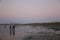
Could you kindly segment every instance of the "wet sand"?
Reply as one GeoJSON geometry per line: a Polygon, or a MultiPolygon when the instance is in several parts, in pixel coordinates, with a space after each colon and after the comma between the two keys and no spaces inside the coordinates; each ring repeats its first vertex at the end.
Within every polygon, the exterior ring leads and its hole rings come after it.
{"type": "Polygon", "coordinates": [[[34,28],[34,27],[27,25],[29,26],[20,26],[15,28],[15,35],[13,37],[13,33],[11,36],[10,33],[9,24],[7,27],[6,25],[6,29],[3,25],[1,26],[0,27],[0,40],[60,40],[60,36],[59,35],[55,35],[54,33],[54,29],[47,29],[46,27],[38,26],[34,28]],[[49,35],[49,33],[51,34],[53,35],[49,35]]]}
{"type": "Polygon", "coordinates": [[[24,40],[60,40],[60,36],[58,35],[30,35],[26,36],[24,40]],[[28,38],[31,37],[30,39],[28,38]]]}

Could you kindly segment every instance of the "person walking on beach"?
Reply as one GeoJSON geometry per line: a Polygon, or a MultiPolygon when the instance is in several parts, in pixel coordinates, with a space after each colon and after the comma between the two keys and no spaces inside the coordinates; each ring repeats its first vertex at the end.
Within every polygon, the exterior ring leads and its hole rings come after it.
{"type": "Polygon", "coordinates": [[[12,32],[12,29],[11,24],[9,28],[10,30],[10,36],[12,32]]]}
{"type": "Polygon", "coordinates": [[[15,35],[15,26],[14,24],[12,31],[13,29],[13,35],[15,35]]]}

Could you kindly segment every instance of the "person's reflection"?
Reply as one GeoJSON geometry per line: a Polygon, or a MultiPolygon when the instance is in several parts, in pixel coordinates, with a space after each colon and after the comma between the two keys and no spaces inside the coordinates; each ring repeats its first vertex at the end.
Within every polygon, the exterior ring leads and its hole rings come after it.
{"type": "Polygon", "coordinates": [[[15,26],[13,25],[12,27],[10,24],[10,35],[13,35],[14,37],[15,33],[15,26]]]}

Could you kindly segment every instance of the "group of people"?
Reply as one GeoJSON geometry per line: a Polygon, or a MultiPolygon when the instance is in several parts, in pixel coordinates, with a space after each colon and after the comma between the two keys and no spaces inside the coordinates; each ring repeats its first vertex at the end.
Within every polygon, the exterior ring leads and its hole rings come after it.
{"type": "Polygon", "coordinates": [[[11,26],[11,24],[9,28],[10,30],[10,35],[13,35],[14,37],[15,33],[15,25],[11,26]]]}

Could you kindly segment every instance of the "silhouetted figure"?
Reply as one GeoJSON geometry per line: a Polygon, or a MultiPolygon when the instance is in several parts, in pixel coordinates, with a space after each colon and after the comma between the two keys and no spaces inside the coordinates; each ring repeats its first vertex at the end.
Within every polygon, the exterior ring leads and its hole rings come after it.
{"type": "Polygon", "coordinates": [[[10,35],[14,34],[13,35],[14,37],[15,34],[15,26],[11,26],[10,24],[10,35]]]}
{"type": "Polygon", "coordinates": [[[12,32],[12,29],[11,24],[9,30],[10,28],[10,36],[12,32]]]}
{"type": "Polygon", "coordinates": [[[15,26],[13,26],[13,30],[15,30],[15,26]]]}
{"type": "Polygon", "coordinates": [[[15,35],[15,26],[13,26],[13,35],[15,35]]]}

